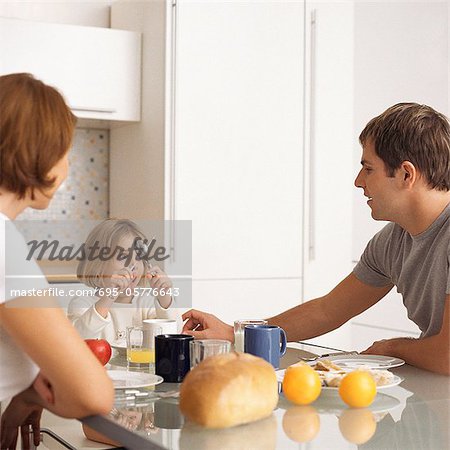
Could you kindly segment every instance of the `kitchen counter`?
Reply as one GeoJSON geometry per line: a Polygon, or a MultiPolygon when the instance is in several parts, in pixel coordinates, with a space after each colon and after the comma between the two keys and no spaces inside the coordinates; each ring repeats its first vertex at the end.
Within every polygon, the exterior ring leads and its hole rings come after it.
{"type": "MultiPolygon", "coordinates": [[[[269,418],[246,425],[222,430],[207,430],[186,422],[178,410],[178,398],[174,397],[162,398],[161,392],[177,390],[179,385],[166,383],[156,386],[147,400],[116,404],[115,417],[123,426],[101,417],[90,418],[86,421],[93,427],[119,441],[128,448],[163,448],[187,450],[226,449],[253,449],[257,450],[298,449],[300,444],[308,442],[307,448],[316,449],[402,449],[409,450],[417,448],[430,450],[450,448],[450,436],[448,428],[450,421],[450,378],[405,365],[391,370],[404,379],[400,385],[380,390],[372,405],[365,409],[349,409],[340,399],[335,390],[323,390],[318,400],[307,406],[294,406],[281,395],[277,408],[269,418]]],[[[322,354],[330,351],[292,343],[282,361],[283,368],[306,355],[305,349],[322,354]]]]}
{"type": "Polygon", "coordinates": [[[46,277],[49,283],[53,284],[56,283],[78,283],[79,281],[76,274],[77,270],[78,261],[57,261],[41,260],[37,260],[38,265],[46,277]]]}

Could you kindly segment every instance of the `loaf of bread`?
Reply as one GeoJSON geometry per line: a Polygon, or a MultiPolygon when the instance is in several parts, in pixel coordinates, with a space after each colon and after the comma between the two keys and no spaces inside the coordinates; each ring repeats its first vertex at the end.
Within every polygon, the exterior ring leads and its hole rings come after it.
{"type": "Polygon", "coordinates": [[[228,353],[207,358],[187,374],[181,386],[180,393],[180,410],[187,419],[199,425],[209,428],[226,428],[255,421],[269,416],[277,405],[278,399],[278,385],[274,368],[267,362],[261,358],[246,353],[228,353]]]}

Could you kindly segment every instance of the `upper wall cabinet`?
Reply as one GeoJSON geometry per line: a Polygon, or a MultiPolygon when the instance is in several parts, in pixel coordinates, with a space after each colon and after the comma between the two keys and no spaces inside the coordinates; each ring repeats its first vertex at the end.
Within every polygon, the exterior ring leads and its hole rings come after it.
{"type": "Polygon", "coordinates": [[[0,74],[20,72],[28,72],[45,82],[58,88],[77,117],[84,119],[93,119],[127,121],[140,121],[140,81],[141,33],[120,30],[36,22],[14,19],[0,18],[0,74]]]}

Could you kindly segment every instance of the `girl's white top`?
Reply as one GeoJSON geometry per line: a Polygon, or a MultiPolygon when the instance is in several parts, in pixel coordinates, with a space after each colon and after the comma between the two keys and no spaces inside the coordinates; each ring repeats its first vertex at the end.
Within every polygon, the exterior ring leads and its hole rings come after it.
{"type": "Polygon", "coordinates": [[[162,308],[157,299],[151,296],[145,294],[133,297],[132,302],[128,304],[120,303],[113,303],[108,313],[106,318],[100,315],[95,308],[95,304],[99,299],[93,296],[77,297],[73,298],[70,303],[68,309],[68,316],[71,321],[80,334],[84,339],[95,338],[106,339],[109,343],[125,339],[126,327],[133,325],[142,325],[143,319],[156,318],[176,319],[177,323],[177,330],[180,331],[182,327],[181,313],[179,309],[172,306],[166,309],[162,308]]]}

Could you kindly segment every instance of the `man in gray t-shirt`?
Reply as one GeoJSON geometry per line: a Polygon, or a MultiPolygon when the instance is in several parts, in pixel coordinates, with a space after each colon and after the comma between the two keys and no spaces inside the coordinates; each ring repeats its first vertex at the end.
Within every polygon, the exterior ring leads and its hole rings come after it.
{"type": "MultiPolygon", "coordinates": [[[[373,219],[391,222],[370,241],[354,271],[326,295],[302,304],[269,319],[269,324],[280,325],[287,333],[290,341],[310,339],[333,330],[377,303],[395,286],[402,295],[410,319],[420,327],[422,333],[419,339],[401,338],[388,339],[376,342],[367,349],[366,353],[395,356],[404,359],[408,364],[450,376],[450,124],[447,118],[430,107],[413,103],[402,103],[393,106],[369,122],[360,135],[363,152],[361,161],[362,167],[355,181],[356,187],[363,188],[373,219]]],[[[233,329],[210,314],[192,310],[183,315],[184,320],[188,319],[182,331],[198,338],[222,338],[233,340],[233,329]]]]}
{"type": "Polygon", "coordinates": [[[409,317],[422,330],[421,337],[426,337],[438,334],[441,329],[446,295],[450,294],[450,274],[449,270],[450,252],[450,204],[445,209],[429,228],[417,235],[412,235],[398,225],[393,223],[387,225],[371,239],[353,272],[360,281],[369,285],[381,287],[394,284],[401,295],[409,317]]]}

